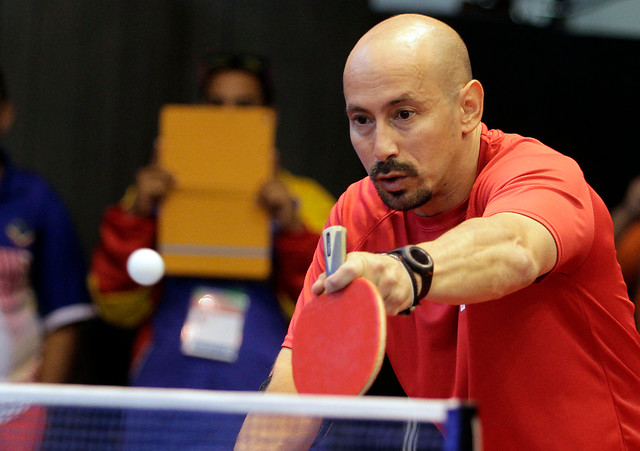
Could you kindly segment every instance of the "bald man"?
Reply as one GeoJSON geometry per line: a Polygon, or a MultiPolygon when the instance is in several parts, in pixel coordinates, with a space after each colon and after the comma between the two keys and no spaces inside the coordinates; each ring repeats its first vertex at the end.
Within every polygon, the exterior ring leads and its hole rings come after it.
{"type": "Polygon", "coordinates": [[[384,300],[388,317],[387,357],[403,389],[409,397],[443,398],[454,396],[478,402],[485,450],[528,449],[640,449],[640,337],[634,327],[633,312],[616,258],[611,220],[604,203],[586,182],[577,163],[534,139],[489,128],[482,121],[484,94],[481,83],[472,77],[466,45],[455,31],[438,20],[410,13],[385,20],[366,33],[354,47],[345,65],[343,82],[351,141],[369,176],[351,185],[334,206],[327,225],[343,225],[348,229],[346,262],[331,277],[325,277],[321,246],[317,250],[274,370],[269,391],[295,391],[291,375],[291,347],[296,338],[297,313],[320,292],[340,290],[358,276],[374,282],[384,300]]]}

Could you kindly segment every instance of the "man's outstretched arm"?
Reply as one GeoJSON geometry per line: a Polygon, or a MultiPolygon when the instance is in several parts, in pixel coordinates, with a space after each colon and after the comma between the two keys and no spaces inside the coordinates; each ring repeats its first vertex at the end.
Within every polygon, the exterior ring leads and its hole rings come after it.
{"type": "MultiPolygon", "coordinates": [[[[237,439],[235,447],[235,451],[252,450],[308,450],[316,436],[322,420],[317,418],[296,417],[280,415],[249,414],[246,418],[237,439]]],[[[282,348],[276,360],[266,392],[271,393],[296,393],[293,377],[291,358],[291,348],[282,348]]]]}

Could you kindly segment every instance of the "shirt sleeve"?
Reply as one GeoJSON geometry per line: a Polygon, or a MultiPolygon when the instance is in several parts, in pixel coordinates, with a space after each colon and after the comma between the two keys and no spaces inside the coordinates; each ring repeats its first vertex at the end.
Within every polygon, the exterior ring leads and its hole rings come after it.
{"type": "MultiPolygon", "coordinates": [[[[275,241],[276,282],[279,298],[282,294],[289,300],[296,300],[301,292],[307,270],[312,260],[316,246],[320,238],[320,234],[312,231],[305,227],[303,230],[294,232],[280,232],[276,234],[275,241]]],[[[288,309],[289,317],[293,311],[288,309]]]]}
{"type": "Polygon", "coordinates": [[[502,212],[509,212],[521,214],[536,220],[546,227],[555,239],[558,251],[558,258],[556,266],[553,271],[569,274],[575,271],[587,257],[594,238],[595,228],[594,215],[591,192],[582,172],[575,161],[563,155],[550,150],[541,152],[533,149],[534,144],[528,144],[508,158],[503,158],[479,177],[475,196],[472,202],[478,215],[489,216],[502,212]]]}
{"type": "Polygon", "coordinates": [[[63,203],[54,191],[43,185],[39,196],[34,197],[34,208],[38,211],[37,220],[36,241],[33,250],[34,256],[31,274],[34,288],[38,301],[39,314],[43,317],[46,330],[52,330],[76,322],[88,319],[95,316],[86,285],[86,276],[87,272],[85,256],[78,236],[70,215],[63,203]]]}
{"type": "Polygon", "coordinates": [[[107,322],[114,325],[127,328],[136,327],[150,316],[154,303],[154,292],[152,288],[142,287],[130,278],[126,270],[126,263],[130,254],[138,248],[154,248],[156,237],[156,222],[155,218],[132,215],[125,211],[121,205],[115,205],[107,208],[99,228],[100,238],[92,256],[91,268],[88,282],[93,300],[101,317],[107,322]]]}

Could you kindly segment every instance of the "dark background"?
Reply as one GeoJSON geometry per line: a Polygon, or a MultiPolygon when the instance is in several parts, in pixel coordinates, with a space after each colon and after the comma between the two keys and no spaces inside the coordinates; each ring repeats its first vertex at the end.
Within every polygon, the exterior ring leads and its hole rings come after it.
{"type": "MultiPolygon", "coordinates": [[[[95,243],[100,216],[108,204],[118,201],[137,169],[148,161],[157,129],[157,114],[161,104],[193,101],[196,94],[195,74],[198,57],[207,50],[254,52],[272,59],[280,117],[278,143],[284,165],[296,173],[316,178],[336,195],[365,173],[350,146],[341,88],[341,76],[344,60],[357,39],[384,16],[370,11],[366,0],[0,0],[0,64],[4,67],[11,95],[19,106],[17,123],[5,142],[15,162],[44,174],[68,203],[88,254],[95,243]]],[[[572,36],[564,33],[561,21],[544,28],[514,25],[503,11],[468,7],[461,16],[442,18],[459,31],[469,46],[475,77],[483,82],[486,92],[486,125],[536,137],[580,162],[588,180],[611,207],[620,201],[628,181],[637,173],[635,132],[640,95],[636,82],[640,77],[640,40],[572,36]]]]}

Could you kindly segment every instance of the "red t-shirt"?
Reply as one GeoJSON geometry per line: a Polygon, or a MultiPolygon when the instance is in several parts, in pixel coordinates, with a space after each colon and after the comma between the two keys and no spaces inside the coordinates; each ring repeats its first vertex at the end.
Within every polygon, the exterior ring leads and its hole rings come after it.
{"type": "MultiPolygon", "coordinates": [[[[558,250],[557,266],[540,281],[506,297],[461,308],[425,302],[408,317],[389,317],[387,353],[402,386],[410,397],[467,397],[477,402],[482,426],[484,449],[576,449],[585,450],[640,449],[640,338],[633,323],[633,304],[629,301],[615,253],[612,223],[606,206],[585,181],[577,163],[532,139],[483,127],[477,180],[468,198],[455,209],[430,218],[419,217],[415,213],[392,211],[382,203],[368,177],[350,186],[333,209],[329,223],[348,227],[347,251],[387,251],[406,244],[430,241],[466,219],[508,212],[526,215],[545,225],[555,238],[558,250]]],[[[298,303],[298,310],[311,298],[310,285],[324,269],[321,249],[317,249],[298,303]]],[[[291,347],[297,318],[295,314],[283,346],[291,347]]]]}

